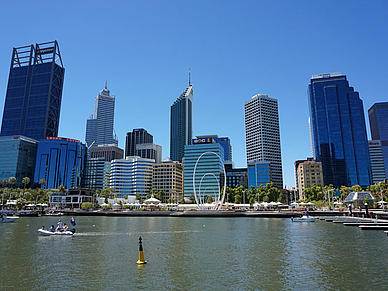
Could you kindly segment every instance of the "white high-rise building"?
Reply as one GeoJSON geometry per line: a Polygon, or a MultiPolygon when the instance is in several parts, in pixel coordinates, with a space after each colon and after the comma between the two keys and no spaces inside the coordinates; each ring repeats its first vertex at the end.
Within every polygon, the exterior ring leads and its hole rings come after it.
{"type": "Polygon", "coordinates": [[[124,159],[116,159],[111,161],[111,169],[110,186],[114,188],[119,197],[125,197],[128,195],[135,195],[139,194],[143,200],[147,195],[151,192],[152,188],[152,178],[153,170],[152,168],[155,161],[154,159],[148,159],[135,156],[128,156],[124,159]]]}
{"type": "Polygon", "coordinates": [[[118,141],[114,133],[114,120],[115,100],[115,96],[111,94],[107,87],[107,82],[104,89],[100,91],[98,95],[95,100],[95,107],[94,111],[87,120],[85,140],[89,148],[93,143],[93,146],[104,145],[118,145],[118,141]]]}
{"type": "Polygon", "coordinates": [[[246,148],[247,158],[247,163],[257,160],[262,161],[270,162],[271,172],[271,178],[274,186],[283,189],[282,165],[281,154],[280,133],[279,124],[278,103],[277,99],[271,98],[267,95],[257,94],[248,101],[244,103],[245,115],[246,148]]]}

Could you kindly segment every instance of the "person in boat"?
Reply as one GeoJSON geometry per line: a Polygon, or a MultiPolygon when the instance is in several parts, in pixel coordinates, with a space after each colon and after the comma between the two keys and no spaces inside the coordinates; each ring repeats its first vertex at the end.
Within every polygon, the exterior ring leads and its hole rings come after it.
{"type": "Polygon", "coordinates": [[[61,231],[63,232],[67,231],[68,228],[65,222],[64,225],[61,231]]]}
{"type": "Polygon", "coordinates": [[[45,230],[45,226],[41,226],[43,227],[40,229],[45,230]]]}
{"type": "Polygon", "coordinates": [[[62,227],[62,223],[60,219],[59,218],[57,225],[57,227],[55,231],[60,231],[62,227]]]}
{"type": "Polygon", "coordinates": [[[53,224],[49,230],[50,232],[54,232],[55,230],[55,228],[53,224]]]}

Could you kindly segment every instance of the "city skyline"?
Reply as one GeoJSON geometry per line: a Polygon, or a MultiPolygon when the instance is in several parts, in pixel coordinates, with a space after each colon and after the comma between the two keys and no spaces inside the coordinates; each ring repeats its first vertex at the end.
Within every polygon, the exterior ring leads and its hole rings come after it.
{"type": "MultiPolygon", "coordinates": [[[[364,102],[364,114],[375,103],[384,101],[384,74],[388,61],[382,50],[386,44],[384,33],[387,23],[384,13],[388,7],[387,1],[375,1],[371,3],[355,3],[350,1],[315,3],[311,6],[280,1],[237,4],[232,2],[196,3],[186,4],[180,3],[109,3],[94,1],[92,5],[81,3],[76,11],[64,3],[49,3],[38,12],[46,18],[38,18],[28,11],[34,10],[34,3],[25,2],[25,8],[17,15],[18,22],[4,38],[0,50],[0,91],[4,93],[0,100],[0,107],[3,108],[10,64],[11,48],[33,43],[58,39],[66,71],[58,136],[84,140],[86,120],[91,111],[90,97],[100,90],[103,83],[108,78],[109,86],[116,95],[116,119],[115,124],[120,148],[124,148],[126,133],[134,128],[145,128],[153,133],[155,142],[164,148],[164,157],[169,156],[169,116],[170,106],[187,83],[187,70],[191,68],[192,80],[196,87],[196,96],[193,105],[193,135],[216,134],[229,137],[233,148],[233,157],[236,167],[246,167],[243,103],[256,94],[266,94],[279,100],[279,109],[284,185],[288,187],[295,184],[293,162],[310,156],[308,117],[307,85],[312,75],[340,71],[349,78],[364,102]],[[174,16],[190,9],[190,20],[177,25],[174,16]],[[100,22],[95,16],[102,10],[115,18],[109,22],[100,22]],[[104,35],[109,35],[109,45],[100,45],[104,35]],[[48,22],[67,23],[61,26],[49,26],[48,22]],[[363,15],[364,22],[357,20],[353,15],[363,15]],[[260,10],[260,22],[256,19],[260,10]],[[336,9],[330,9],[335,3],[336,9]]],[[[16,4],[7,2],[3,4],[5,10],[12,11],[16,9],[16,4]]],[[[6,14],[0,21],[7,28],[12,19],[6,14]]],[[[370,121],[366,120],[368,134],[370,121]]]]}

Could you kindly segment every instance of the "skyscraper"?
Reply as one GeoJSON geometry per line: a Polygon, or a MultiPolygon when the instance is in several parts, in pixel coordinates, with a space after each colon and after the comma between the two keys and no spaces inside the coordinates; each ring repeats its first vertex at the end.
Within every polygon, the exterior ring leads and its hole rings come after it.
{"type": "Polygon", "coordinates": [[[115,96],[111,94],[107,87],[107,82],[104,89],[100,91],[98,95],[95,100],[95,109],[94,111],[87,120],[86,128],[86,132],[85,139],[88,147],[92,145],[92,146],[105,145],[118,145],[118,141],[114,133],[114,120],[115,100],[115,96]]]}
{"type": "Polygon", "coordinates": [[[61,102],[64,77],[65,70],[63,66],[62,60],[57,41],[43,43],[15,48],[13,50],[2,122],[1,133],[2,136],[15,135],[23,135],[38,140],[48,137],[57,137],[58,132],[61,102]]]}
{"type": "Polygon", "coordinates": [[[246,149],[247,155],[247,163],[255,161],[270,162],[271,178],[274,186],[280,189],[283,189],[282,165],[281,156],[280,133],[279,125],[278,104],[277,100],[266,95],[261,94],[257,94],[244,104],[245,114],[246,149]]]}
{"type": "Polygon", "coordinates": [[[133,129],[133,131],[126,134],[125,156],[136,156],[136,145],[143,144],[153,143],[153,136],[144,129],[142,128],[138,128],[140,129],[133,129]]]}
{"type": "Polygon", "coordinates": [[[193,131],[192,123],[193,109],[193,86],[192,86],[189,77],[189,85],[186,89],[177,99],[171,106],[170,135],[170,157],[173,161],[177,161],[181,162],[184,155],[184,145],[190,145],[192,141],[193,131]]]}
{"type": "Polygon", "coordinates": [[[388,102],[382,102],[380,103],[375,103],[368,111],[370,127],[371,135],[373,140],[380,140],[384,163],[385,173],[388,174],[388,102]]]}
{"type": "Polygon", "coordinates": [[[350,87],[345,75],[337,73],[313,75],[308,87],[308,91],[310,115],[313,143],[313,159],[322,163],[324,185],[333,184],[336,188],[343,185],[348,186],[358,185],[365,187],[371,185],[371,169],[363,106],[363,102],[359,97],[359,93],[350,87]]]}

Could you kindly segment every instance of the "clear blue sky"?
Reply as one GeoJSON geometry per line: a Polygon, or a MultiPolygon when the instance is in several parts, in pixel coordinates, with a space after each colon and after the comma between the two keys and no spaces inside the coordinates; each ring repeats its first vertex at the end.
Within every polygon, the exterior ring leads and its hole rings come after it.
{"type": "Polygon", "coordinates": [[[294,185],[293,161],[310,157],[307,87],[312,74],[338,72],[346,74],[350,83],[360,94],[367,118],[367,110],[376,102],[387,101],[386,84],[388,33],[387,16],[388,0],[362,1],[223,1],[46,1],[42,4],[32,1],[3,1],[1,12],[2,41],[0,47],[0,93],[0,109],[4,105],[12,48],[57,39],[66,69],[59,132],[60,136],[84,140],[86,120],[94,108],[94,100],[108,79],[108,87],[116,97],[115,128],[119,138],[119,146],[124,148],[126,132],[142,127],[154,136],[154,142],[163,147],[163,157],[169,156],[169,130],[170,106],[188,85],[188,69],[191,68],[194,91],[194,135],[214,134],[230,137],[233,149],[233,159],[237,167],[246,167],[246,160],[243,103],[259,92],[279,100],[284,184],[288,187],[294,185]]]}

